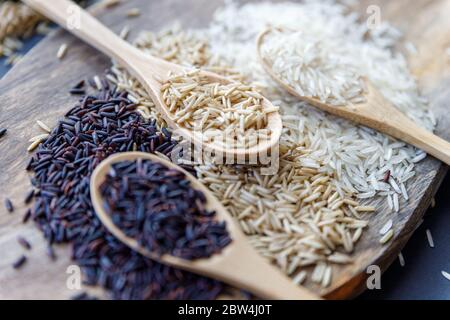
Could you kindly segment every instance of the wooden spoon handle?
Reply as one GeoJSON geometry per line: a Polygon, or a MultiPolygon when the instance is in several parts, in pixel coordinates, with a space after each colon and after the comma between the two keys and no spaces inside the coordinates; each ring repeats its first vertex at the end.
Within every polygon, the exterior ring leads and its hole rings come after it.
{"type": "Polygon", "coordinates": [[[58,24],[76,36],[110,57],[116,59],[120,62],[125,62],[123,58],[135,52],[135,48],[115,34],[109,29],[88,13],[76,4],[68,0],[60,0],[56,1],[48,0],[24,0],[24,2],[35,10],[58,24]]]}
{"type": "Polygon", "coordinates": [[[166,62],[162,60],[149,55],[145,55],[139,50],[121,38],[95,18],[72,1],[66,0],[22,0],[29,6],[35,10],[58,24],[65,29],[111,58],[115,60],[121,65],[127,68],[137,76],[140,76],[140,69],[145,68],[155,74],[159,75],[167,73],[166,62]]]}
{"type": "Polygon", "coordinates": [[[413,121],[403,115],[401,118],[393,119],[387,123],[395,122],[395,126],[392,126],[386,130],[387,133],[393,136],[419,148],[450,166],[450,143],[423,128],[419,126],[413,121]]]}
{"type": "Polygon", "coordinates": [[[294,284],[291,279],[275,267],[270,264],[262,257],[247,243],[241,242],[239,246],[232,246],[231,250],[227,254],[227,258],[221,265],[216,267],[220,274],[218,277],[223,279],[228,283],[232,284],[245,289],[264,299],[281,300],[320,300],[321,298],[302,286],[294,284]]]}
{"type": "Polygon", "coordinates": [[[420,127],[413,121],[397,109],[366,79],[366,84],[368,88],[367,102],[353,107],[332,106],[322,102],[317,99],[302,96],[291,86],[283,82],[272,69],[268,61],[261,55],[261,47],[265,37],[272,29],[267,29],[258,36],[257,41],[257,55],[266,72],[282,87],[294,96],[332,114],[348,119],[387,134],[404,141],[425,151],[450,166],[450,143],[428,131],[420,127]]]}
{"type": "Polygon", "coordinates": [[[369,85],[370,93],[368,97],[369,101],[365,106],[358,111],[364,120],[360,122],[378,130],[417,147],[425,151],[450,166],[450,143],[421,127],[403,113],[393,106],[371,85],[369,85]]]}

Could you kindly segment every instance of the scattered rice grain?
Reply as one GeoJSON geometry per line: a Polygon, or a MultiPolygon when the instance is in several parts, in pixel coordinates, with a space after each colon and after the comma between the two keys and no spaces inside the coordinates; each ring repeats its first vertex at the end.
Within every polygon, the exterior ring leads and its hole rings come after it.
{"type": "Polygon", "coordinates": [[[428,229],[427,228],[426,233],[428,242],[430,247],[433,248],[435,247],[434,241],[430,230],[428,229]]]}
{"type": "Polygon", "coordinates": [[[67,44],[65,43],[63,44],[59,47],[59,48],[57,52],[57,58],[61,60],[62,59],[63,59],[67,52],[68,48],[67,44]]]}
{"type": "Polygon", "coordinates": [[[394,234],[394,230],[392,229],[391,229],[379,240],[380,244],[385,244],[391,240],[394,234]]]}

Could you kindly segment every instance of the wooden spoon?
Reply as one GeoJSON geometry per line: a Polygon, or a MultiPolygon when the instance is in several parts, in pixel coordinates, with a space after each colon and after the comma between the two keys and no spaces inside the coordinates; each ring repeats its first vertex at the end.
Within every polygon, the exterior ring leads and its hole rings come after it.
{"type": "Polygon", "coordinates": [[[262,65],[271,78],[292,95],[318,108],[335,115],[364,125],[397,138],[417,147],[427,152],[448,165],[450,165],[450,143],[419,126],[396,108],[388,101],[384,97],[368,80],[365,82],[367,89],[365,96],[366,102],[352,105],[352,107],[346,106],[334,106],[323,102],[316,98],[306,97],[301,95],[291,86],[283,81],[272,69],[271,64],[262,56],[261,49],[265,36],[273,30],[269,28],[261,33],[257,39],[257,55],[262,65]]]}
{"type": "Polygon", "coordinates": [[[249,291],[259,297],[267,299],[321,299],[301,286],[296,285],[280,271],[265,260],[253,249],[235,221],[217,199],[213,196],[209,190],[194,177],[183,169],[164,159],[148,153],[136,152],[127,152],[111,156],[102,162],[96,169],[91,178],[90,187],[91,197],[96,214],[108,230],[121,241],[134,250],[149,258],[168,265],[211,277],[249,291]],[[229,234],[233,242],[223,249],[220,254],[215,254],[209,258],[190,261],[166,254],[159,255],[150,251],[138,244],[136,240],[129,237],[114,224],[109,214],[104,210],[100,187],[109,171],[112,164],[117,162],[138,160],[139,158],[161,163],[169,168],[178,170],[184,173],[194,189],[201,191],[207,199],[206,209],[215,211],[219,220],[226,221],[229,234]]]}
{"type": "MultiPolygon", "coordinates": [[[[170,127],[177,130],[180,135],[197,145],[221,155],[234,158],[257,159],[258,155],[270,154],[270,150],[278,144],[282,129],[282,121],[278,112],[269,113],[267,128],[271,130],[271,138],[249,148],[233,148],[211,143],[204,143],[201,132],[195,132],[180,126],[174,120],[162,97],[160,87],[169,78],[169,73],[178,74],[188,71],[184,67],[154,57],[144,53],[119,37],[88,13],[71,1],[65,0],[24,0],[25,3],[37,11],[60,25],[76,36],[118,62],[140,81],[151,97],[159,111],[170,127]]],[[[219,75],[210,72],[202,71],[201,74],[210,78],[211,82],[230,83],[231,81],[219,75]]],[[[264,108],[271,108],[272,104],[264,98],[264,108]]]]}

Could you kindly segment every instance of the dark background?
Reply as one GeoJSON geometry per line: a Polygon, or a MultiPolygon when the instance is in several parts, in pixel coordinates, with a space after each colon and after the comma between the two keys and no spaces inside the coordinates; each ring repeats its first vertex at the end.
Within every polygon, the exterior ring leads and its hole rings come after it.
{"type": "MultiPolygon", "coordinates": [[[[450,175],[447,175],[436,197],[436,204],[435,208],[430,208],[426,214],[424,223],[419,227],[402,252],[406,263],[404,267],[401,267],[398,261],[395,261],[382,277],[381,290],[366,291],[359,299],[369,300],[372,299],[385,299],[389,300],[396,299],[450,299],[450,281],[446,279],[442,276],[441,271],[444,270],[450,273],[450,175]],[[427,228],[430,230],[433,236],[435,247],[431,248],[428,243],[426,233],[427,228]]],[[[27,51],[43,37],[41,36],[36,36],[25,42],[22,54],[27,51]]],[[[0,57],[0,79],[10,68],[4,65],[5,59],[0,57]]]]}

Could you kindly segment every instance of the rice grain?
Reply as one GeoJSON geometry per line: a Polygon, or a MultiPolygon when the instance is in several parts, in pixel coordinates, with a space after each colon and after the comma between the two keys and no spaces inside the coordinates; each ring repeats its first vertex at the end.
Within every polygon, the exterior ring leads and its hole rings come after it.
{"type": "Polygon", "coordinates": [[[39,120],[36,121],[36,122],[41,129],[48,133],[52,132],[51,131],[51,129],[46,124],[39,120]]]}
{"type": "Polygon", "coordinates": [[[450,273],[449,273],[445,271],[441,271],[441,273],[444,277],[445,278],[450,281],[450,273]]]}
{"type": "Polygon", "coordinates": [[[399,261],[401,267],[404,267],[405,265],[405,260],[403,254],[400,252],[398,257],[399,261]]]}
{"type": "Polygon", "coordinates": [[[67,52],[68,47],[66,43],[62,44],[59,48],[57,52],[57,58],[61,60],[62,59],[63,59],[67,52]]]}
{"type": "Polygon", "coordinates": [[[392,229],[391,229],[379,240],[380,244],[385,244],[391,240],[394,234],[394,230],[392,229]]]}
{"type": "Polygon", "coordinates": [[[433,248],[435,247],[433,238],[430,230],[428,229],[427,228],[426,233],[428,242],[430,247],[433,248]]]}
{"type": "Polygon", "coordinates": [[[380,229],[379,234],[382,235],[386,235],[387,232],[392,229],[393,224],[393,220],[391,219],[389,219],[384,226],[380,229]]]}

